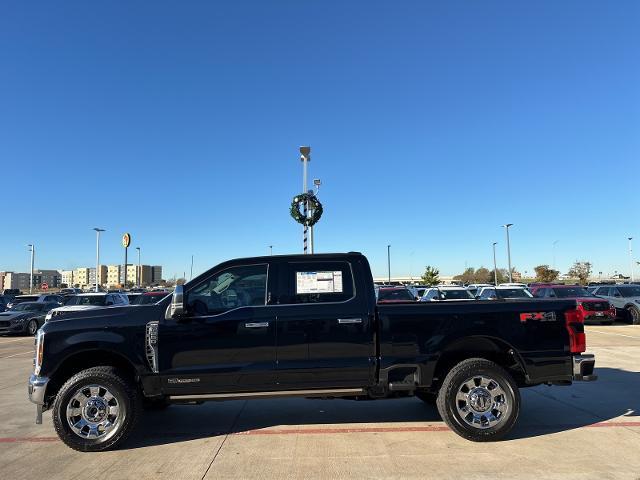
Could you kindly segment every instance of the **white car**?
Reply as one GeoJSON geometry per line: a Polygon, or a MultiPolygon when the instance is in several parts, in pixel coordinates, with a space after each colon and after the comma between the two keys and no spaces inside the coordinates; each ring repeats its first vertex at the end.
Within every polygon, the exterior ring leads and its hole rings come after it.
{"type": "Polygon", "coordinates": [[[45,316],[45,321],[49,321],[52,317],[64,314],[64,312],[74,311],[89,310],[113,306],[122,306],[130,304],[128,298],[124,293],[112,293],[98,292],[96,293],[84,293],[71,297],[64,306],[53,309],[45,316]]]}
{"type": "Polygon", "coordinates": [[[421,302],[438,301],[465,300],[475,300],[474,296],[464,287],[456,286],[438,286],[427,289],[424,294],[420,299],[421,302]]]}
{"type": "Polygon", "coordinates": [[[523,288],[527,289],[528,287],[527,285],[523,283],[512,282],[510,283],[503,283],[499,284],[499,286],[504,287],[516,287],[523,288]]]}
{"type": "Polygon", "coordinates": [[[475,283],[477,284],[471,284],[467,285],[467,289],[471,294],[475,296],[478,295],[480,290],[485,287],[493,287],[493,284],[479,283],[475,283]]]}
{"type": "Polygon", "coordinates": [[[477,298],[481,300],[491,300],[533,298],[533,296],[526,288],[506,286],[500,285],[496,287],[492,286],[483,288],[477,293],[477,298]]]}
{"type": "Polygon", "coordinates": [[[595,290],[594,295],[605,299],[615,307],[617,316],[621,316],[622,313],[626,313],[628,319],[635,325],[640,325],[640,285],[628,284],[621,284],[617,285],[608,285],[600,286],[595,290]]]}

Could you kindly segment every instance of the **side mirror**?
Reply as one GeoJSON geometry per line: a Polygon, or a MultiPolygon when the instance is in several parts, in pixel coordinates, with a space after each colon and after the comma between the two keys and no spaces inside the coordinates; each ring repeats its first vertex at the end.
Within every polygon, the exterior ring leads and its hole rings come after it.
{"type": "Polygon", "coordinates": [[[181,317],[184,313],[184,306],[183,302],[184,294],[184,285],[176,285],[172,298],[169,311],[170,317],[175,319],[181,317]]]}

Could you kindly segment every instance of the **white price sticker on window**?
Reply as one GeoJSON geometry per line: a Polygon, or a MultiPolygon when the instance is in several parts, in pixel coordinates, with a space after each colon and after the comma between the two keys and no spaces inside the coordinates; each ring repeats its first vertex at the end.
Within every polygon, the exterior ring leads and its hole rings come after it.
{"type": "Polygon", "coordinates": [[[296,294],[323,293],[343,293],[342,271],[318,271],[314,272],[296,272],[296,294]]]}

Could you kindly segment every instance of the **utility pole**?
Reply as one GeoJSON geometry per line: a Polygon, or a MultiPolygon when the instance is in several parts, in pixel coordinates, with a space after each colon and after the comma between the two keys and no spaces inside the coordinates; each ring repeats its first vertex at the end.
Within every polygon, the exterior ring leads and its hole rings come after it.
{"type": "Polygon", "coordinates": [[[136,248],[138,255],[138,268],[136,274],[136,283],[138,288],[140,288],[141,284],[141,272],[142,274],[141,265],[141,249],[140,247],[136,247],[136,248]]]}
{"type": "Polygon", "coordinates": [[[509,228],[514,225],[510,223],[502,226],[506,229],[507,248],[508,258],[508,272],[509,282],[512,283],[512,275],[511,258],[510,245],[509,228]]]}
{"type": "Polygon", "coordinates": [[[498,283],[497,280],[497,272],[496,253],[496,248],[497,242],[493,242],[493,253],[494,273],[494,284],[496,287],[498,283]]]}
{"type": "MultiPolygon", "coordinates": [[[[303,192],[307,194],[307,177],[308,163],[310,160],[310,154],[311,148],[308,146],[301,146],[299,149],[301,156],[300,158],[303,164],[303,192]]],[[[306,254],[308,253],[308,227],[305,222],[303,226],[303,253],[306,254]]],[[[305,201],[303,212],[305,218],[308,218],[309,215],[308,202],[305,201]]]]}
{"type": "Polygon", "coordinates": [[[630,274],[631,282],[635,282],[634,273],[633,259],[632,250],[632,246],[631,242],[633,238],[634,237],[628,237],[628,249],[629,253],[630,267],[631,269],[630,274]]]}
{"type": "Polygon", "coordinates": [[[391,279],[390,260],[390,246],[392,245],[387,245],[387,249],[388,265],[388,284],[391,285],[391,279]]]}
{"type": "Polygon", "coordinates": [[[99,251],[100,233],[105,231],[106,230],[96,227],[92,229],[97,232],[96,233],[96,277],[95,292],[99,291],[99,251]]]}
{"type": "Polygon", "coordinates": [[[31,295],[33,288],[33,282],[34,262],[35,248],[34,244],[29,244],[26,246],[30,247],[30,279],[29,292],[31,295]]]}

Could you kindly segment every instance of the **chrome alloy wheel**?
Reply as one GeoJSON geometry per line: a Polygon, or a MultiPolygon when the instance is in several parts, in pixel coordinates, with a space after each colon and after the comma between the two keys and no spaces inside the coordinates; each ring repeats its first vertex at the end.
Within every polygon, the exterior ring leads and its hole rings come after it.
{"type": "Polygon", "coordinates": [[[73,432],[81,438],[96,439],[106,439],[116,432],[119,421],[120,410],[118,400],[107,388],[101,385],[93,384],[81,387],[73,395],[67,405],[66,416],[69,426],[73,432]]]}
{"type": "Polygon", "coordinates": [[[479,375],[470,378],[463,382],[460,387],[456,396],[456,402],[457,410],[462,419],[469,425],[475,428],[482,429],[493,427],[500,423],[506,415],[508,411],[508,405],[507,398],[503,389],[497,381],[489,377],[479,375]]]}

